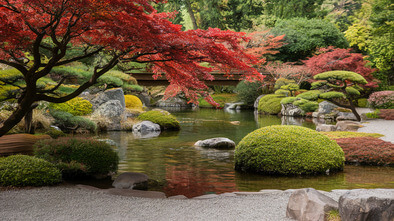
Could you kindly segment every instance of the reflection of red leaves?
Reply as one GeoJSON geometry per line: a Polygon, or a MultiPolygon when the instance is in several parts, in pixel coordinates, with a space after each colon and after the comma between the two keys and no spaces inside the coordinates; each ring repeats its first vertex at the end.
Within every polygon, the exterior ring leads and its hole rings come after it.
{"type": "Polygon", "coordinates": [[[377,165],[394,165],[394,144],[382,140],[378,138],[372,137],[355,137],[353,138],[342,138],[336,139],[337,143],[343,150],[345,154],[346,161],[350,163],[355,163],[377,165]]]}

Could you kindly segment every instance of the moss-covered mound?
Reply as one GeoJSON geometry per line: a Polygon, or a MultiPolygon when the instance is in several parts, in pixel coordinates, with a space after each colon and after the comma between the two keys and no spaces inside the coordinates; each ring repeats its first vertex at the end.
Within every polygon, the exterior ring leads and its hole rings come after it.
{"type": "Polygon", "coordinates": [[[313,174],[324,173],[328,170],[333,171],[342,170],[344,165],[344,153],[340,147],[326,136],[310,129],[298,126],[292,126],[277,125],[260,128],[250,133],[240,141],[235,150],[235,169],[241,171],[247,171],[265,174],[279,174],[284,175],[307,174],[313,174]]]}
{"type": "Polygon", "coordinates": [[[39,159],[35,157],[24,155],[15,155],[3,158],[0,158],[0,186],[39,186],[52,185],[61,182],[61,172],[53,164],[42,159],[39,159]]]}
{"type": "Polygon", "coordinates": [[[180,124],[178,120],[172,115],[168,112],[163,110],[156,109],[141,114],[138,117],[139,120],[145,120],[150,121],[154,123],[159,124],[162,130],[179,130],[180,128],[180,124]]]}
{"type": "Polygon", "coordinates": [[[269,94],[264,96],[259,100],[258,111],[259,113],[270,114],[277,114],[281,112],[281,101],[284,97],[283,95],[269,94]]]}
{"type": "Polygon", "coordinates": [[[143,108],[143,104],[141,100],[136,96],[132,95],[126,95],[124,96],[125,98],[125,104],[127,108],[134,109],[141,109],[143,108]]]}

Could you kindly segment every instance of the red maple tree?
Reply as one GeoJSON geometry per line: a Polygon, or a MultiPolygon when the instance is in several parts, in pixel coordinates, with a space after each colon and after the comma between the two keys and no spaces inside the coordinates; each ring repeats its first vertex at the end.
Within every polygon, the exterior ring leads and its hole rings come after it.
{"type": "Polygon", "coordinates": [[[328,71],[339,70],[350,71],[355,72],[363,76],[367,80],[368,84],[362,86],[372,88],[378,87],[379,81],[373,77],[372,73],[377,70],[366,66],[367,62],[364,58],[362,54],[358,53],[351,53],[351,49],[342,49],[331,46],[330,47],[324,48],[319,49],[317,54],[311,58],[307,60],[303,61],[313,74],[314,75],[328,71]]]}
{"type": "Polygon", "coordinates": [[[200,66],[200,62],[208,62],[211,66],[227,73],[235,69],[242,73],[247,80],[252,78],[260,80],[264,77],[250,65],[258,61],[255,57],[246,53],[240,43],[248,39],[245,34],[231,31],[223,31],[216,29],[181,31],[181,26],[172,24],[168,19],[173,13],[158,13],[151,5],[165,0],[52,0],[45,1],[39,0],[0,0],[0,63],[10,66],[18,70],[23,76],[26,85],[18,99],[18,107],[8,119],[4,121],[0,131],[0,136],[6,133],[28,113],[36,102],[43,101],[58,103],[64,102],[77,96],[87,88],[95,84],[99,77],[121,62],[130,62],[149,63],[151,70],[158,75],[164,74],[170,83],[165,93],[170,97],[182,91],[191,101],[196,101],[199,94],[206,96],[209,101],[213,102],[207,93],[203,80],[212,80],[211,68],[200,66]],[[64,96],[58,96],[56,91],[65,80],[60,79],[57,86],[50,89],[42,89],[36,86],[38,79],[48,76],[54,67],[70,64],[80,60],[101,54],[107,55],[107,62],[95,67],[90,79],[78,87],[75,91],[64,96]]]}

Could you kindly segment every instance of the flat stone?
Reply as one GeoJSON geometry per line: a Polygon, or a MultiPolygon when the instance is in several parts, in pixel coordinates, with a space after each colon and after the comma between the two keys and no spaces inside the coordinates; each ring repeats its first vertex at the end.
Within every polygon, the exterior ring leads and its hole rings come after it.
{"type": "Polygon", "coordinates": [[[235,142],[227,138],[221,137],[217,137],[219,138],[213,138],[204,140],[200,140],[195,143],[195,146],[210,148],[223,149],[231,149],[235,148],[235,142]]]}
{"type": "Polygon", "coordinates": [[[165,195],[163,192],[153,191],[131,190],[133,189],[120,189],[112,188],[110,189],[102,190],[103,193],[113,195],[124,196],[131,197],[150,198],[159,198],[163,199],[167,197],[165,195]]]}
{"type": "Polygon", "coordinates": [[[336,125],[322,124],[318,124],[316,127],[316,131],[321,131],[326,132],[335,131],[337,130],[336,125]]]}
{"type": "Polygon", "coordinates": [[[258,191],[261,193],[271,194],[280,193],[284,192],[284,191],[276,189],[265,189],[258,191]]]}
{"type": "Polygon", "coordinates": [[[352,121],[338,121],[336,125],[337,130],[340,131],[356,131],[363,126],[358,122],[352,121]]]}
{"type": "Polygon", "coordinates": [[[239,196],[243,196],[254,195],[264,195],[268,193],[264,192],[232,192],[235,194],[239,196]]]}
{"type": "Polygon", "coordinates": [[[79,189],[87,190],[96,191],[101,190],[101,189],[96,187],[87,185],[78,184],[75,186],[79,189]]]}
{"type": "Polygon", "coordinates": [[[149,177],[145,174],[141,173],[130,172],[126,172],[121,174],[117,177],[116,178],[112,184],[112,186],[118,189],[132,189],[137,185],[141,183],[146,183],[146,187],[147,186],[149,177]]]}
{"type": "Polygon", "coordinates": [[[177,196],[172,196],[167,198],[170,199],[183,200],[188,199],[186,196],[182,195],[175,195],[177,196]]]}
{"type": "Polygon", "coordinates": [[[236,197],[237,195],[233,193],[223,193],[221,194],[220,195],[220,196],[227,197],[236,197]]]}
{"type": "Polygon", "coordinates": [[[220,195],[214,194],[208,194],[204,195],[192,198],[193,199],[203,200],[204,199],[212,199],[217,197],[220,195]]]}

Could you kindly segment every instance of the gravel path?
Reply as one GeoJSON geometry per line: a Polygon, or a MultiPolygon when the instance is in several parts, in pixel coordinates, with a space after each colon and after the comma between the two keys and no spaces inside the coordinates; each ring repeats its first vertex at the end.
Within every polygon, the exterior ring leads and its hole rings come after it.
{"type": "Polygon", "coordinates": [[[380,133],[386,136],[380,138],[380,139],[394,143],[394,122],[393,120],[373,119],[375,120],[370,120],[362,122],[363,127],[359,129],[358,128],[358,132],[376,133],[380,133]]]}
{"type": "Polygon", "coordinates": [[[263,220],[271,221],[292,220],[285,217],[285,213],[288,200],[290,193],[286,192],[253,196],[235,196],[231,197],[221,196],[211,199],[198,200],[196,199],[178,200],[172,199],[153,199],[126,197],[109,195],[91,191],[68,187],[45,187],[29,190],[6,191],[0,192],[0,219],[4,221],[7,220],[78,220],[139,220],[143,221],[154,220],[263,220]]]}

